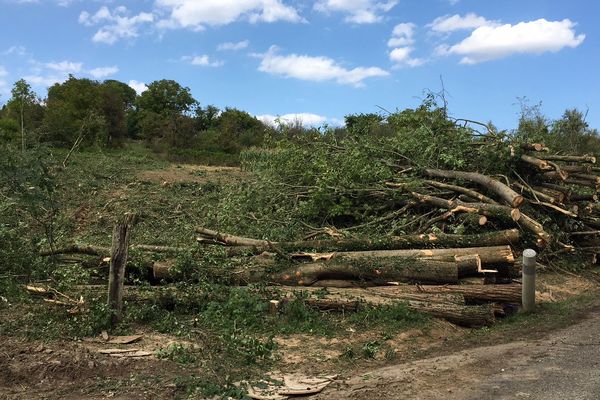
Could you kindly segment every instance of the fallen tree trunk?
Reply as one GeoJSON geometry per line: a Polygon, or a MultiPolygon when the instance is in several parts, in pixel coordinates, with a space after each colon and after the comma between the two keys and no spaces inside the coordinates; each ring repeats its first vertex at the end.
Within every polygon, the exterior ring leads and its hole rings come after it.
{"type": "Polygon", "coordinates": [[[558,155],[539,155],[538,158],[545,160],[555,161],[572,162],[588,163],[595,164],[596,162],[596,158],[592,156],[586,155],[580,156],[558,155]]]}
{"type": "MultiPolygon", "coordinates": [[[[392,250],[424,247],[479,247],[505,245],[518,243],[520,236],[518,229],[511,229],[486,233],[469,235],[441,234],[402,235],[385,237],[374,239],[349,239],[327,240],[316,240],[289,242],[273,242],[279,249],[285,252],[312,251],[320,252],[327,251],[353,251],[376,250],[392,250]]],[[[264,246],[240,246],[227,248],[227,256],[233,256],[247,254],[258,254],[272,249],[271,244],[264,246]]]]}
{"type": "MultiPolygon", "coordinates": [[[[47,256],[67,254],[80,254],[94,256],[104,256],[108,257],[111,253],[111,249],[107,247],[91,245],[82,245],[72,244],[70,245],[54,249],[40,251],[40,256],[47,256]]],[[[187,251],[191,249],[179,247],[164,246],[156,245],[145,245],[141,244],[139,245],[133,245],[129,246],[129,250],[134,250],[159,253],[178,253],[187,251]]]]}
{"type": "Polygon", "coordinates": [[[547,152],[549,151],[549,148],[544,145],[545,144],[539,143],[521,143],[520,146],[523,150],[529,151],[542,152],[542,151],[547,152]]]}
{"type": "Polygon", "coordinates": [[[495,193],[504,200],[512,207],[517,208],[523,203],[524,198],[508,186],[501,182],[488,176],[481,174],[472,172],[454,171],[434,169],[426,169],[424,171],[426,175],[439,178],[464,180],[476,183],[495,193]]]}
{"type": "Polygon", "coordinates": [[[459,193],[463,194],[469,197],[477,200],[481,202],[493,204],[498,204],[497,202],[489,197],[471,189],[465,188],[460,186],[448,184],[440,182],[428,180],[425,183],[436,188],[450,190],[459,193]]]}
{"type": "Polygon", "coordinates": [[[523,154],[521,157],[521,160],[526,163],[536,167],[537,168],[541,171],[553,171],[555,168],[550,165],[547,161],[534,157],[523,154]]]}
{"type": "Polygon", "coordinates": [[[525,215],[515,208],[512,209],[506,206],[483,203],[465,203],[458,200],[448,200],[433,196],[419,194],[413,192],[412,194],[419,202],[430,204],[437,207],[449,209],[449,213],[455,213],[464,212],[481,214],[487,216],[492,216],[501,217],[506,220],[510,219],[516,222],[524,228],[535,234],[538,238],[536,243],[538,247],[543,248],[550,242],[551,237],[544,229],[540,223],[525,215]]]}

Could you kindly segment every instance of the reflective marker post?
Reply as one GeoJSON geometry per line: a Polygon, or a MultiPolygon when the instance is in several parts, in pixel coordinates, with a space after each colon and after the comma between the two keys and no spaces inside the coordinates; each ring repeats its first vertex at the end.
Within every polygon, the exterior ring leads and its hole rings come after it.
{"type": "Polygon", "coordinates": [[[527,249],[523,251],[522,272],[522,310],[525,312],[530,312],[535,310],[535,291],[536,269],[535,271],[536,263],[536,252],[532,249],[527,249]]]}

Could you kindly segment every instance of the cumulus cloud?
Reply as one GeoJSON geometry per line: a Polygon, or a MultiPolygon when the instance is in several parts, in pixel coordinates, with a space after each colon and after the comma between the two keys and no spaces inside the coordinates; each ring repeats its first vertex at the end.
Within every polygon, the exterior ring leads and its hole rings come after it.
{"type": "Polygon", "coordinates": [[[293,78],[302,80],[319,82],[326,81],[334,81],[340,84],[347,84],[359,87],[364,85],[363,81],[368,78],[389,76],[389,72],[377,67],[357,67],[352,69],[348,69],[342,66],[334,60],[330,58],[322,56],[313,56],[293,54],[285,55],[278,54],[278,49],[273,45],[266,54],[259,55],[262,59],[259,67],[259,71],[288,78],[293,78]]]}
{"type": "Polygon", "coordinates": [[[509,24],[484,26],[477,28],[466,38],[460,42],[451,46],[445,45],[438,47],[437,53],[443,55],[462,55],[461,64],[473,64],[503,58],[515,54],[541,54],[547,52],[557,52],[567,47],[576,48],[586,39],[584,34],[577,35],[574,29],[575,23],[567,19],[560,21],[548,21],[544,19],[539,19],[534,21],[518,23],[514,25],[509,24]]]}
{"type": "Polygon", "coordinates": [[[287,125],[293,125],[297,124],[305,126],[320,126],[331,120],[327,117],[311,113],[289,113],[291,114],[277,115],[266,114],[264,115],[258,115],[255,117],[264,123],[272,126],[276,126],[280,124],[287,125]]]}
{"type": "Polygon", "coordinates": [[[8,75],[8,71],[4,68],[6,67],[0,66],[0,78],[4,77],[8,75]]]}
{"type": "Polygon", "coordinates": [[[320,12],[327,13],[338,12],[347,14],[345,20],[350,23],[361,24],[375,23],[382,20],[382,14],[391,10],[398,2],[397,0],[380,1],[372,0],[319,0],[314,4],[314,9],[320,12]]]}
{"type": "Polygon", "coordinates": [[[64,74],[72,74],[80,72],[82,68],[83,64],[74,62],[66,61],[62,61],[57,63],[53,62],[44,64],[49,69],[64,74]]]}
{"type": "Polygon", "coordinates": [[[119,70],[119,68],[115,66],[112,66],[108,67],[100,67],[92,69],[88,71],[90,75],[97,79],[99,79],[112,75],[116,74],[119,70]]]}
{"type": "Polygon", "coordinates": [[[449,33],[461,30],[469,30],[484,26],[498,25],[493,21],[489,21],[483,17],[473,13],[469,13],[464,16],[458,14],[452,15],[447,15],[439,17],[427,25],[433,32],[440,33],[449,33]]]}
{"type": "Polygon", "coordinates": [[[244,41],[236,42],[229,42],[221,43],[217,46],[217,50],[220,51],[236,51],[240,50],[245,49],[249,46],[249,40],[242,40],[244,41]]]}
{"type": "Polygon", "coordinates": [[[187,28],[197,30],[201,30],[208,26],[226,25],[241,20],[246,20],[252,23],[265,22],[270,23],[278,21],[297,22],[303,21],[295,8],[284,4],[281,0],[239,0],[235,1],[207,0],[200,1],[192,0],[157,0],[156,3],[158,7],[166,11],[170,16],[166,19],[159,21],[159,27],[168,28],[187,28]]]}
{"type": "Polygon", "coordinates": [[[391,37],[388,41],[388,46],[393,48],[389,53],[389,58],[396,66],[400,66],[404,65],[414,67],[424,64],[424,60],[419,58],[414,58],[410,55],[414,50],[413,43],[414,45],[414,32],[416,25],[412,23],[400,23],[394,27],[391,37]]]}
{"type": "Polygon", "coordinates": [[[411,23],[400,23],[394,27],[391,38],[388,41],[388,47],[395,47],[412,45],[414,42],[413,36],[414,34],[415,24],[411,23]]]}
{"type": "Polygon", "coordinates": [[[223,65],[223,61],[217,61],[211,60],[208,55],[197,55],[193,56],[183,56],[180,60],[188,62],[192,65],[198,66],[215,67],[219,67],[223,65]]]}
{"type": "Polygon", "coordinates": [[[145,83],[137,81],[138,80],[131,80],[128,82],[128,86],[129,86],[135,90],[138,95],[142,93],[148,89],[147,85],[145,83]]]}
{"type": "Polygon", "coordinates": [[[95,14],[91,14],[86,11],[82,12],[79,17],[79,23],[88,26],[102,25],[92,38],[93,41],[98,43],[113,44],[121,39],[128,38],[134,38],[139,36],[139,27],[144,24],[151,23],[154,21],[154,14],[143,12],[130,16],[130,13],[126,7],[122,6],[117,7],[111,11],[106,6],[102,6],[95,14]]]}
{"type": "Polygon", "coordinates": [[[28,75],[23,77],[27,82],[34,86],[49,87],[57,83],[61,83],[67,80],[67,77],[63,75],[37,75],[28,75]]]}

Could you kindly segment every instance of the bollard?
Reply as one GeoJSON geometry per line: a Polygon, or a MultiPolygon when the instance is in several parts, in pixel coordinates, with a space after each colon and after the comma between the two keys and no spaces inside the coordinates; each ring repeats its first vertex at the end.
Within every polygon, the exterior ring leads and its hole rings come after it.
{"type": "Polygon", "coordinates": [[[535,287],[536,273],[535,269],[536,265],[536,252],[530,248],[523,251],[522,272],[522,310],[525,312],[530,312],[535,310],[535,287]]]}

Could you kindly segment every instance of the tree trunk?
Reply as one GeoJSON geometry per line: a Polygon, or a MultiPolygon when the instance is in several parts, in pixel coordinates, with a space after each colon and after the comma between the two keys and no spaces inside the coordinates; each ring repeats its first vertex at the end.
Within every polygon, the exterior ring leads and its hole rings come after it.
{"type": "Polygon", "coordinates": [[[469,196],[469,197],[481,202],[493,204],[498,204],[496,201],[474,190],[455,185],[448,184],[436,181],[426,180],[425,183],[431,186],[441,189],[449,190],[469,196]]]}
{"type": "Polygon", "coordinates": [[[596,164],[596,158],[592,156],[586,155],[580,156],[558,155],[539,155],[538,158],[545,160],[555,161],[574,162],[587,163],[596,164]]]}
{"type": "Polygon", "coordinates": [[[114,325],[122,319],[123,297],[123,288],[125,271],[125,267],[127,262],[129,241],[132,224],[134,216],[132,214],[128,214],[124,217],[123,221],[115,226],[113,231],[111,253],[110,267],[108,289],[108,305],[112,312],[111,320],[114,325]]]}
{"type": "Polygon", "coordinates": [[[426,175],[439,178],[464,180],[476,183],[495,193],[508,203],[512,207],[517,208],[523,203],[523,197],[503,183],[488,176],[482,174],[471,172],[455,171],[432,169],[426,169],[425,172],[426,175]]]}
{"type": "Polygon", "coordinates": [[[535,167],[541,171],[553,171],[554,169],[547,161],[534,157],[523,154],[521,157],[521,160],[528,164],[535,166],[535,167]]]}
{"type": "Polygon", "coordinates": [[[405,235],[383,237],[374,239],[350,239],[328,240],[317,240],[290,242],[273,242],[266,246],[238,246],[227,249],[227,255],[232,256],[247,254],[259,254],[265,251],[270,251],[273,244],[283,251],[287,252],[310,251],[322,252],[329,251],[353,251],[376,250],[391,250],[411,248],[444,247],[478,247],[514,244],[519,242],[520,236],[518,229],[510,229],[486,233],[469,235],[437,234],[405,235]]]}

